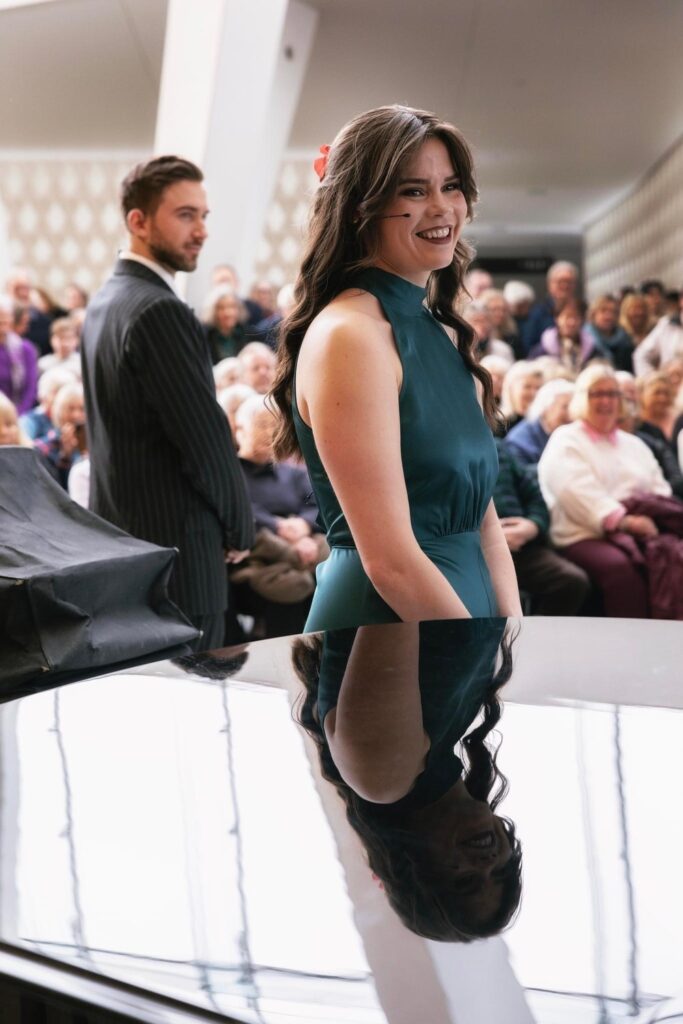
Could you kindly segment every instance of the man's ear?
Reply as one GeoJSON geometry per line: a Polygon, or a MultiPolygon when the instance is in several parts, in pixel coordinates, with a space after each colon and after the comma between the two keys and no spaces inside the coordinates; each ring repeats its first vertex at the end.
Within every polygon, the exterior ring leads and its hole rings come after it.
{"type": "Polygon", "coordinates": [[[129,211],[126,217],[126,225],[129,232],[134,236],[138,236],[146,229],[146,214],[141,210],[136,208],[129,211]]]}

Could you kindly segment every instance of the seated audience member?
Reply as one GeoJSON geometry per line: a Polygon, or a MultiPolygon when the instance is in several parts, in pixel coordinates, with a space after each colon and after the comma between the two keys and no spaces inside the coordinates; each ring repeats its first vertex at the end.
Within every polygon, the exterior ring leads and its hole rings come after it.
{"type": "Polygon", "coordinates": [[[15,304],[29,307],[29,323],[24,337],[33,343],[39,354],[49,354],[50,350],[49,337],[50,324],[54,316],[35,306],[35,296],[32,287],[30,272],[26,268],[16,267],[11,271],[6,283],[6,291],[15,304]]]}
{"type": "Polygon", "coordinates": [[[233,439],[234,441],[236,437],[236,413],[242,403],[247,399],[253,397],[257,394],[253,389],[246,385],[241,383],[236,383],[220,390],[216,398],[219,404],[225,413],[229,423],[233,439]]]}
{"type": "Polygon", "coordinates": [[[683,355],[666,362],[661,366],[661,370],[669,379],[675,395],[674,404],[677,411],[683,411],[683,355]]]}
{"type": "Polygon", "coordinates": [[[503,291],[492,288],[483,292],[478,300],[484,307],[490,318],[492,327],[491,336],[502,340],[509,345],[513,353],[514,358],[522,358],[523,354],[519,342],[519,332],[516,322],[513,318],[503,291]]]}
{"type": "Polygon", "coordinates": [[[681,298],[678,316],[661,318],[653,329],[635,350],[633,358],[636,376],[642,376],[654,369],[658,369],[664,364],[672,360],[683,357],[683,326],[681,321],[683,313],[683,298],[681,298]]]}
{"type": "Polygon", "coordinates": [[[317,523],[318,507],[312,502],[310,481],[304,468],[274,462],[272,448],[277,419],[259,394],[241,403],[236,415],[236,436],[240,459],[251,500],[257,532],[255,544],[248,558],[230,571],[231,583],[235,585],[237,611],[265,618],[267,637],[302,631],[315,585],[314,568],[329,552],[323,533],[317,523]]]}
{"type": "Polygon", "coordinates": [[[597,349],[606,352],[615,370],[633,372],[632,357],[634,345],[630,336],[619,323],[619,304],[617,299],[611,295],[605,293],[593,301],[589,307],[586,329],[592,337],[597,349]]]}
{"type": "Polygon", "coordinates": [[[677,459],[673,446],[649,433],[643,432],[638,429],[638,391],[634,377],[624,372],[617,372],[617,379],[622,399],[618,427],[625,432],[633,434],[641,439],[653,453],[662,471],[664,477],[671,487],[673,495],[679,498],[683,498],[683,473],[677,459]]]}
{"type": "Polygon", "coordinates": [[[477,336],[477,341],[472,350],[474,355],[479,360],[486,355],[495,355],[507,360],[509,367],[514,361],[514,354],[510,345],[494,336],[492,320],[482,301],[478,300],[466,304],[462,312],[462,316],[474,330],[477,336]]]}
{"type": "Polygon", "coordinates": [[[476,301],[484,291],[493,287],[493,279],[488,271],[481,268],[476,268],[469,271],[465,277],[465,291],[469,294],[471,301],[476,301]]]}
{"type": "Polygon", "coordinates": [[[666,310],[665,289],[663,283],[657,279],[652,279],[641,282],[640,292],[645,298],[648,304],[651,316],[655,321],[666,315],[666,310]]]}
{"type": "Polygon", "coordinates": [[[532,306],[522,332],[522,349],[527,355],[540,343],[543,332],[547,329],[555,327],[556,314],[570,301],[576,303],[579,299],[577,291],[578,285],[578,268],[572,263],[565,261],[558,261],[551,266],[547,273],[547,297],[532,306]]]}
{"type": "Polygon", "coordinates": [[[517,358],[524,358],[526,353],[523,341],[524,330],[532,307],[536,298],[533,288],[525,282],[519,281],[509,281],[504,286],[503,293],[517,330],[517,341],[513,346],[517,358]]]}
{"type": "Polygon", "coordinates": [[[577,374],[562,365],[554,358],[550,356],[539,356],[533,362],[534,367],[540,372],[544,383],[551,380],[560,379],[567,380],[573,383],[576,378],[577,374]]]}
{"type": "Polygon", "coordinates": [[[569,403],[574,391],[574,385],[568,381],[558,378],[547,382],[541,386],[529,408],[526,417],[510,429],[504,440],[504,445],[521,464],[534,467],[538,462],[551,434],[557,428],[570,422],[569,413],[569,403]]]}
{"type": "Polygon", "coordinates": [[[44,435],[33,442],[34,446],[47,460],[53,468],[55,477],[66,491],[71,467],[82,455],[86,449],[85,426],[85,415],[83,389],[80,383],[66,385],[61,388],[54,400],[52,408],[52,415],[55,426],[44,435]]]}
{"type": "Polygon", "coordinates": [[[12,330],[13,314],[13,302],[8,296],[0,296],[0,392],[4,393],[13,403],[20,414],[29,410],[34,406],[36,399],[37,373],[37,363],[36,350],[31,342],[22,338],[12,330]]]}
{"type": "Polygon", "coordinates": [[[276,363],[276,357],[273,351],[268,346],[261,342],[249,342],[239,354],[239,360],[242,371],[242,382],[253,388],[258,394],[266,394],[271,388],[275,379],[276,363]]]}
{"type": "Polygon", "coordinates": [[[243,321],[245,313],[240,301],[230,288],[224,285],[213,289],[207,298],[203,319],[205,331],[210,350],[212,361],[215,364],[226,358],[236,356],[247,342],[247,334],[243,321]]]}
{"type": "Polygon", "coordinates": [[[262,319],[264,315],[261,306],[252,299],[240,297],[239,279],[235,267],[228,264],[219,264],[212,270],[212,287],[227,286],[237,298],[246,311],[245,326],[252,327],[262,319]]]}
{"type": "Polygon", "coordinates": [[[568,301],[556,315],[555,325],[546,329],[543,333],[540,342],[530,350],[527,358],[532,360],[541,356],[550,356],[571,373],[577,373],[595,358],[608,359],[607,353],[600,347],[583,323],[583,311],[581,305],[568,301]]]}
{"type": "Polygon", "coordinates": [[[524,360],[513,364],[508,371],[503,381],[500,408],[505,421],[504,425],[498,429],[499,436],[504,436],[508,431],[525,417],[531,404],[543,382],[542,373],[534,363],[524,360]]]}
{"type": "Polygon", "coordinates": [[[510,365],[509,361],[505,358],[495,355],[483,356],[480,362],[481,366],[488,371],[492,381],[494,399],[498,405],[500,405],[503,382],[510,365]]]}
{"type": "Polygon", "coordinates": [[[90,463],[89,456],[84,452],[79,460],[73,463],[68,476],[67,488],[70,498],[82,507],[87,509],[89,506],[90,484],[90,463]]]}
{"type": "Polygon", "coordinates": [[[29,411],[21,416],[20,423],[28,438],[32,441],[47,434],[54,426],[52,419],[52,406],[55,398],[60,389],[66,385],[77,383],[78,377],[70,370],[58,367],[42,374],[38,380],[37,395],[39,404],[29,411]]]}
{"type": "Polygon", "coordinates": [[[276,302],[276,309],[272,314],[266,317],[249,330],[249,336],[255,340],[261,340],[275,350],[277,346],[278,328],[283,319],[288,316],[294,307],[294,285],[286,284],[278,291],[276,302]]]}
{"type": "Polygon", "coordinates": [[[213,375],[217,393],[222,390],[233,385],[241,382],[242,378],[242,369],[239,361],[237,357],[228,357],[215,364],[213,368],[213,375]]]}
{"type": "Polygon", "coordinates": [[[532,613],[542,615],[576,615],[583,604],[590,590],[589,578],[582,569],[563,558],[548,545],[547,538],[549,516],[535,473],[526,471],[508,450],[504,442],[496,440],[500,469],[493,496],[494,504],[514,562],[520,589],[530,595],[532,613]]]}
{"type": "Polygon", "coordinates": [[[65,300],[64,304],[66,311],[70,314],[77,310],[86,310],[89,299],[88,293],[75,282],[70,282],[65,289],[65,300]]]}
{"type": "Polygon", "coordinates": [[[29,340],[27,336],[30,324],[30,307],[27,305],[16,303],[13,304],[12,331],[24,340],[29,340]]]}
{"type": "Polygon", "coordinates": [[[21,428],[16,408],[12,402],[2,393],[0,393],[0,446],[16,446],[31,447],[31,443],[29,439],[21,428]]]}
{"type": "Polygon", "coordinates": [[[677,316],[680,308],[681,296],[681,292],[674,290],[666,291],[665,297],[664,312],[664,316],[674,317],[677,316]]]}
{"type": "Polygon", "coordinates": [[[657,536],[658,528],[651,516],[634,510],[642,507],[643,496],[670,497],[671,491],[653,454],[639,438],[618,429],[617,425],[621,410],[621,397],[615,373],[610,366],[595,364],[580,373],[570,407],[573,422],[556,430],[550,438],[538,464],[539,482],[551,516],[550,538],[561,554],[585,570],[602,596],[606,615],[620,617],[648,617],[651,595],[648,591],[647,561],[636,542],[657,536]]]}
{"type": "Polygon", "coordinates": [[[77,378],[81,378],[81,365],[80,356],[78,352],[79,336],[75,325],[69,317],[55,319],[50,326],[50,341],[52,349],[52,354],[40,357],[38,364],[38,368],[41,374],[49,370],[61,368],[71,371],[77,378]]]}
{"type": "Polygon", "coordinates": [[[645,297],[636,293],[628,293],[623,297],[620,308],[619,321],[620,325],[630,337],[634,348],[639,345],[655,326],[657,321],[651,317],[649,306],[645,297]]]}
{"type": "Polygon", "coordinates": [[[639,400],[639,419],[636,430],[639,435],[646,434],[668,445],[676,456],[677,438],[683,425],[683,415],[677,416],[674,406],[675,393],[668,376],[664,372],[656,371],[638,380],[639,400]]]}

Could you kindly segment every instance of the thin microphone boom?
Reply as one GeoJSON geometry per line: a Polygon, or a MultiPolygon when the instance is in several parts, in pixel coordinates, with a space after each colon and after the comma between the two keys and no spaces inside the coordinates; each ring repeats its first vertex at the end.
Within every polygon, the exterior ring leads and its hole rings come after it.
{"type": "Polygon", "coordinates": [[[409,213],[401,213],[403,214],[387,215],[377,218],[380,219],[404,218],[408,218],[412,215],[409,213]]]}

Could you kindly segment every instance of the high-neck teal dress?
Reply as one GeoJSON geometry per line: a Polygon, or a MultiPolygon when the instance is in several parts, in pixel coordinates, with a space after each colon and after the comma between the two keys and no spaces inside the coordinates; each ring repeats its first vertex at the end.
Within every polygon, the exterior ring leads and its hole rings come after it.
{"type": "MultiPolygon", "coordinates": [[[[369,268],[354,274],[347,284],[370,292],[377,298],[392,329],[403,370],[403,381],[399,396],[401,454],[413,530],[419,547],[442,572],[473,617],[498,615],[498,610],[486,562],[481,549],[479,528],[490,500],[498,472],[498,461],[493,437],[480,408],[473,379],[452,341],[424,304],[426,290],[379,268],[369,268]]],[[[295,427],[331,551],[329,558],[317,567],[317,586],[305,628],[312,631],[399,621],[399,617],[378,594],[363,568],[349,528],[317,450],[312,430],[300,417],[294,397],[293,410],[295,427]]],[[[392,509],[383,507],[378,495],[377,531],[386,529],[392,509]]]]}

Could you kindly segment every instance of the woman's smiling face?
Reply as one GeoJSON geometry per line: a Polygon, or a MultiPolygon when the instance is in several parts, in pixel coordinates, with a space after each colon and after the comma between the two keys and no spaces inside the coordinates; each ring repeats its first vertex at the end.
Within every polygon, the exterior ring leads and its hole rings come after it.
{"type": "Polygon", "coordinates": [[[429,138],[421,147],[405,168],[394,195],[379,218],[378,230],[379,244],[376,265],[420,286],[425,286],[431,273],[452,264],[456,244],[467,219],[467,203],[460,186],[458,175],[445,144],[439,138],[429,138]]]}

